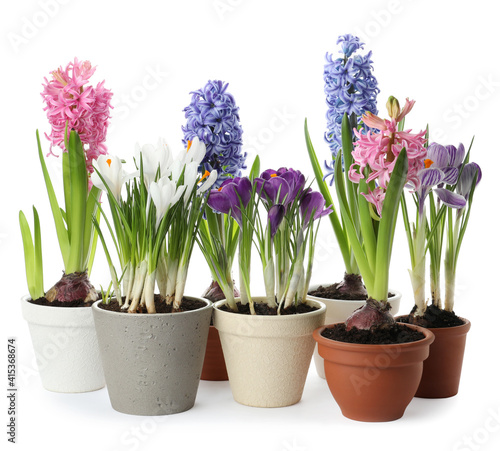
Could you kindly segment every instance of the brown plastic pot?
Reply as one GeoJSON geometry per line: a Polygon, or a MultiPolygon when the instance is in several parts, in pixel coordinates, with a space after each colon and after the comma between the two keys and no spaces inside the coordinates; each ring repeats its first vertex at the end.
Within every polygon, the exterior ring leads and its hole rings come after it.
{"type": "Polygon", "coordinates": [[[458,393],[467,334],[472,324],[466,318],[460,318],[466,323],[460,326],[445,328],[434,328],[430,329],[435,336],[435,340],[430,347],[430,354],[427,360],[424,362],[422,378],[415,396],[423,398],[445,398],[454,396],[458,393]]]}
{"type": "Polygon", "coordinates": [[[327,325],[314,330],[313,336],[318,344],[319,354],[324,358],[326,379],[331,392],[345,417],[358,421],[373,422],[392,421],[402,417],[406,408],[417,391],[423,371],[423,361],[429,356],[429,347],[434,339],[433,333],[427,329],[411,325],[406,326],[424,333],[425,338],[415,342],[400,344],[377,345],[345,343],[328,339],[321,335],[324,329],[333,325],[327,325]]]}
{"type": "Polygon", "coordinates": [[[205,355],[201,376],[201,380],[212,381],[228,381],[228,375],[218,331],[214,326],[210,326],[207,345],[205,355]]]}

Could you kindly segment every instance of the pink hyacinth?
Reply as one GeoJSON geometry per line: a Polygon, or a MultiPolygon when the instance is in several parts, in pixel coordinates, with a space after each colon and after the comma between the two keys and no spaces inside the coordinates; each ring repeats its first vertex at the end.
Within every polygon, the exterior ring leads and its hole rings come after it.
{"type": "Polygon", "coordinates": [[[391,120],[383,119],[368,112],[363,117],[363,121],[367,126],[380,131],[380,133],[369,132],[365,135],[354,129],[357,140],[355,144],[355,149],[352,153],[354,162],[349,169],[349,179],[355,183],[365,178],[363,173],[366,167],[369,173],[366,182],[375,181],[377,186],[374,190],[367,193],[361,193],[366,199],[376,207],[377,213],[381,214],[385,193],[398,156],[402,149],[406,148],[408,159],[408,168],[407,183],[418,189],[420,182],[418,176],[419,171],[423,168],[427,150],[424,146],[426,132],[413,133],[409,130],[398,132],[398,124],[411,110],[415,102],[407,99],[404,108],[400,111],[399,104],[395,98],[391,97],[388,102],[387,106],[391,120]]]}
{"type": "Polygon", "coordinates": [[[64,140],[66,124],[69,131],[74,130],[78,133],[84,147],[86,158],[86,166],[89,174],[93,172],[92,162],[100,155],[107,154],[107,149],[104,143],[106,136],[110,114],[112,92],[104,87],[104,82],[98,83],[96,87],[87,84],[95,69],[88,61],[80,62],[75,58],[74,62],[70,62],[64,70],[60,67],[52,73],[52,80],[45,79],[42,95],[45,104],[44,111],[47,111],[47,117],[52,128],[50,134],[45,134],[51,143],[49,154],[55,155],[52,151],[53,146],[57,146],[66,151],[64,140]]]}

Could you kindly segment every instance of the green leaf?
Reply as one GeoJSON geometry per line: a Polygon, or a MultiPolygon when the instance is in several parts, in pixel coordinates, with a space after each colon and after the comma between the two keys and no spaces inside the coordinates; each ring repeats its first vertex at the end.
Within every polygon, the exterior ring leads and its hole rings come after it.
{"type": "Polygon", "coordinates": [[[23,244],[25,263],[26,278],[29,292],[32,299],[37,299],[44,296],[43,283],[43,274],[41,250],[41,240],[39,219],[35,208],[33,206],[34,216],[34,223],[35,243],[34,243],[29,225],[23,212],[19,211],[19,220],[23,244]]]}
{"type": "Polygon", "coordinates": [[[363,279],[368,292],[371,290],[374,280],[373,270],[370,266],[369,261],[362,245],[360,238],[353,222],[351,216],[347,203],[347,199],[342,176],[342,168],[341,159],[342,151],[339,151],[335,164],[335,172],[334,176],[340,208],[342,220],[349,239],[350,244],[363,279]]]}
{"type": "Polygon", "coordinates": [[[329,215],[328,215],[339,246],[346,269],[346,272],[352,273],[351,264],[350,251],[346,233],[341,224],[331,196],[329,188],[327,184],[323,179],[323,172],[312,144],[308,130],[306,118],[304,126],[305,137],[308,153],[314,173],[319,189],[325,200],[327,206],[331,206],[333,212],[329,215]]]}
{"type": "Polygon", "coordinates": [[[41,147],[38,130],[37,129],[36,134],[39,158],[41,165],[45,183],[53,216],[60,248],[65,268],[69,263],[70,246],[68,232],[64,224],[64,222],[50,178],[47,169],[41,147]]]}
{"type": "Polygon", "coordinates": [[[84,231],[83,252],[83,263],[86,268],[89,264],[90,260],[93,259],[93,251],[95,252],[94,244],[97,240],[93,225],[93,219],[97,212],[97,205],[101,190],[95,186],[93,186],[88,194],[86,202],[85,221],[84,231]]]}
{"type": "Polygon", "coordinates": [[[405,147],[403,148],[397,158],[386,192],[382,209],[381,220],[379,226],[377,242],[375,274],[373,294],[369,292],[370,296],[379,301],[386,301],[388,292],[389,271],[394,233],[400,199],[405,185],[408,169],[408,160],[405,147]]]}
{"type": "Polygon", "coordinates": [[[255,158],[250,171],[249,176],[250,180],[252,180],[260,175],[260,157],[257,155],[255,158]]]}
{"type": "Polygon", "coordinates": [[[39,298],[44,295],[43,270],[43,261],[42,250],[41,231],[39,217],[38,213],[35,207],[33,205],[34,225],[34,273],[36,290],[39,298]]]}
{"type": "Polygon", "coordinates": [[[84,265],[84,248],[85,220],[88,186],[88,176],[83,148],[79,135],[75,131],[71,131],[69,138],[68,149],[70,173],[70,190],[71,212],[68,216],[68,220],[71,225],[71,233],[69,262],[66,268],[66,273],[82,272],[86,269],[84,265]]]}

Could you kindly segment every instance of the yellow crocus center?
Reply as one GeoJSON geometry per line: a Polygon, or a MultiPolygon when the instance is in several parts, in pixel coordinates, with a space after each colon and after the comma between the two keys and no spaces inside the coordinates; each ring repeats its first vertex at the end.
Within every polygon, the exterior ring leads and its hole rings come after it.
{"type": "Polygon", "coordinates": [[[192,144],[192,141],[188,140],[187,148],[186,151],[188,152],[192,144]]]}
{"type": "Polygon", "coordinates": [[[110,168],[112,161],[111,159],[107,159],[106,162],[108,164],[108,168],[109,166],[110,168]]]}
{"type": "Polygon", "coordinates": [[[425,159],[424,162],[425,168],[428,169],[434,162],[430,159],[425,159]]]}
{"type": "Polygon", "coordinates": [[[206,170],[199,182],[200,183],[206,178],[210,175],[210,172],[207,170],[206,170]]]}
{"type": "Polygon", "coordinates": [[[277,177],[277,174],[271,174],[270,177],[277,177]]]}

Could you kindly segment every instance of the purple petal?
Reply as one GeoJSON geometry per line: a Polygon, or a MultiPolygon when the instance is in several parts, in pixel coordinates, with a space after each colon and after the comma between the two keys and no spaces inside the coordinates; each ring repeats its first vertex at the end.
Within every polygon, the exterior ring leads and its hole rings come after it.
{"type": "Polygon", "coordinates": [[[286,211],[285,207],[281,204],[275,204],[269,209],[268,216],[268,220],[271,230],[271,237],[272,239],[275,235],[285,215],[285,211],[286,211]]]}
{"type": "Polygon", "coordinates": [[[237,182],[237,187],[236,189],[244,208],[246,208],[251,198],[252,194],[252,185],[248,177],[241,177],[237,182]]]}
{"type": "Polygon", "coordinates": [[[422,186],[430,187],[438,184],[442,182],[445,176],[444,172],[440,169],[434,168],[427,169],[423,169],[419,174],[419,178],[422,186]]]}
{"type": "Polygon", "coordinates": [[[432,168],[441,168],[449,166],[449,155],[447,149],[441,145],[436,143],[432,143],[428,148],[427,152],[427,156],[426,158],[432,161],[432,168]]]}
{"type": "Polygon", "coordinates": [[[442,202],[449,207],[454,208],[460,209],[466,206],[466,199],[462,195],[455,193],[443,188],[435,188],[434,191],[442,202]]]}
{"type": "Polygon", "coordinates": [[[443,174],[444,172],[444,177],[442,181],[442,183],[446,183],[450,185],[452,185],[456,184],[458,177],[459,171],[457,167],[453,167],[449,166],[451,167],[442,168],[443,174]]]}
{"type": "Polygon", "coordinates": [[[324,215],[322,214],[325,204],[325,200],[322,195],[318,192],[311,192],[306,195],[303,198],[300,205],[300,211],[303,218],[304,224],[304,228],[308,226],[311,220],[312,215],[314,214],[312,220],[315,220],[324,215]]]}
{"type": "Polygon", "coordinates": [[[464,146],[461,142],[458,147],[458,149],[453,146],[446,146],[449,156],[449,166],[455,167],[458,168],[462,162],[464,158],[465,154],[465,150],[464,146]]]}
{"type": "Polygon", "coordinates": [[[269,197],[272,203],[283,203],[286,198],[286,203],[290,203],[290,187],[286,180],[280,176],[276,176],[266,181],[264,188],[265,192],[269,197]]]}
{"type": "Polygon", "coordinates": [[[214,210],[218,212],[226,214],[230,212],[231,206],[230,201],[227,195],[221,191],[217,190],[211,190],[207,202],[209,206],[214,210]]]}
{"type": "Polygon", "coordinates": [[[473,180],[477,173],[476,185],[479,183],[482,177],[482,173],[480,167],[475,163],[467,163],[464,167],[457,183],[457,192],[463,196],[467,199],[470,193],[472,186],[473,180]]]}

